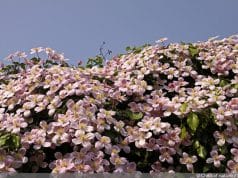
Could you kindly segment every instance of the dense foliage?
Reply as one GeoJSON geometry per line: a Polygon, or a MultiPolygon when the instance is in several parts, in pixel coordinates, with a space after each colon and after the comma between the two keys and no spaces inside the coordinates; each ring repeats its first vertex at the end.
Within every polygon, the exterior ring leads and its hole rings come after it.
{"type": "Polygon", "coordinates": [[[154,173],[163,172],[238,172],[238,36],[232,36],[221,40],[211,39],[207,41],[189,44],[183,43],[173,43],[166,46],[161,43],[151,46],[147,45],[140,48],[127,48],[127,54],[114,57],[103,66],[102,56],[91,58],[86,67],[81,66],[75,67],[66,63],[64,56],[49,48],[33,48],[30,53],[35,55],[32,59],[23,52],[17,52],[7,57],[13,64],[2,66],[0,74],[0,172],[51,172],[55,173],[72,172],[94,173],[99,172],[133,172],[137,171],[154,173]]]}

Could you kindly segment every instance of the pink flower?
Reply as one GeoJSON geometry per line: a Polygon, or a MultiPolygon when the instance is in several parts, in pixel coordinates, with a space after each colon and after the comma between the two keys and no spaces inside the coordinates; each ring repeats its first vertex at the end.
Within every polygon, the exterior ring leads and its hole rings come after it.
{"type": "Polygon", "coordinates": [[[113,116],[117,113],[114,111],[110,111],[103,109],[98,110],[100,111],[97,115],[98,118],[102,118],[106,119],[107,123],[110,124],[114,121],[113,116]]]}
{"type": "Polygon", "coordinates": [[[118,155],[114,155],[110,157],[110,162],[117,167],[118,166],[125,165],[127,163],[127,159],[123,157],[119,157],[118,155]]]}
{"type": "Polygon", "coordinates": [[[168,145],[169,147],[173,147],[177,144],[180,144],[181,142],[180,134],[181,130],[181,129],[177,127],[173,130],[172,129],[167,131],[169,132],[161,136],[158,142],[160,144],[164,145],[168,145]]]}
{"type": "Polygon", "coordinates": [[[110,147],[109,147],[106,149],[105,150],[106,153],[112,156],[114,155],[118,155],[121,150],[119,146],[114,145],[110,147]]]}
{"type": "Polygon", "coordinates": [[[228,103],[228,107],[232,109],[233,114],[238,114],[238,98],[232,98],[230,102],[228,103]]]}
{"type": "Polygon", "coordinates": [[[70,159],[61,159],[57,160],[49,166],[52,168],[53,168],[52,171],[52,173],[62,174],[63,173],[70,172],[74,167],[75,166],[73,162],[72,163],[72,158],[70,159]]]}
{"type": "Polygon", "coordinates": [[[38,48],[33,48],[29,51],[31,51],[30,54],[40,53],[41,52],[45,50],[41,47],[36,47],[38,48]]]}
{"type": "Polygon", "coordinates": [[[134,136],[133,134],[134,141],[135,139],[135,144],[137,148],[142,148],[146,146],[146,139],[149,139],[152,135],[152,133],[150,132],[146,132],[138,131],[137,134],[136,132],[134,136]]]}
{"type": "Polygon", "coordinates": [[[106,130],[110,130],[111,127],[110,126],[106,121],[106,119],[102,118],[97,118],[97,120],[95,122],[97,128],[97,132],[101,133],[102,132],[106,129],[106,130]]]}
{"type": "Polygon", "coordinates": [[[197,156],[193,155],[195,156],[190,156],[186,153],[184,151],[182,155],[184,156],[181,158],[180,157],[180,162],[181,164],[185,164],[188,171],[192,172],[193,170],[193,162],[194,164],[197,160],[197,156]]]}
{"type": "Polygon", "coordinates": [[[157,161],[151,165],[152,171],[151,169],[150,174],[156,173],[160,173],[165,171],[166,169],[163,167],[162,166],[160,161],[157,161]]]}
{"type": "Polygon", "coordinates": [[[75,162],[74,165],[74,169],[73,167],[72,171],[80,173],[86,173],[90,171],[91,171],[91,169],[90,165],[86,165],[80,162],[75,162]]]}
{"type": "Polygon", "coordinates": [[[138,129],[141,131],[146,132],[150,130],[151,130],[152,125],[153,123],[153,119],[152,119],[148,117],[144,117],[146,118],[142,119],[142,121],[137,123],[137,124],[140,128],[138,129]]]}
{"type": "Polygon", "coordinates": [[[34,166],[32,168],[32,172],[34,173],[38,171],[40,167],[41,168],[46,168],[48,165],[48,163],[44,162],[46,154],[45,156],[45,153],[41,150],[37,151],[36,151],[34,155],[33,155],[29,158],[29,162],[32,164],[34,164],[34,166]]]}
{"type": "Polygon", "coordinates": [[[23,165],[21,164],[24,164],[28,162],[28,158],[25,156],[26,152],[26,149],[24,148],[19,149],[16,153],[15,151],[12,155],[14,158],[14,162],[13,160],[12,166],[15,168],[19,168],[23,165]]]}
{"type": "Polygon", "coordinates": [[[157,135],[158,134],[163,133],[170,128],[170,124],[166,122],[161,122],[161,118],[157,117],[156,117],[154,118],[153,119],[153,123],[150,129],[154,132],[153,133],[157,135]]]}
{"type": "Polygon", "coordinates": [[[213,135],[216,140],[217,140],[217,144],[220,146],[223,146],[225,144],[226,140],[226,136],[224,132],[215,131],[213,135]]]}
{"type": "Polygon", "coordinates": [[[6,151],[2,149],[0,149],[0,172],[15,172],[15,169],[12,168],[12,164],[14,160],[14,158],[12,156],[8,155],[6,151]]]}
{"type": "Polygon", "coordinates": [[[232,161],[234,160],[229,160],[227,163],[227,165],[228,169],[229,167],[228,172],[233,173],[238,173],[238,162],[232,161]]]}
{"type": "Polygon", "coordinates": [[[49,109],[49,113],[48,111],[49,116],[52,116],[55,112],[56,109],[62,105],[62,102],[59,96],[55,96],[48,106],[46,107],[49,109]]]}
{"type": "Polygon", "coordinates": [[[148,143],[146,143],[146,149],[147,151],[151,151],[158,150],[159,149],[159,145],[157,144],[157,140],[154,138],[150,138],[148,141],[148,143]]]}
{"type": "Polygon", "coordinates": [[[13,116],[12,114],[8,116],[6,121],[3,122],[3,128],[4,126],[6,130],[13,133],[19,133],[21,128],[26,128],[28,124],[26,122],[23,118],[17,115],[15,115],[13,116]]]}
{"type": "Polygon", "coordinates": [[[75,128],[74,129],[83,131],[88,132],[92,132],[94,130],[93,126],[89,125],[89,124],[88,120],[84,119],[80,119],[79,121],[73,122],[72,121],[71,128],[75,128]]]}
{"type": "Polygon", "coordinates": [[[234,159],[233,157],[234,161],[238,163],[238,149],[237,148],[233,148],[232,147],[231,152],[234,157],[234,159]]]}
{"type": "Polygon", "coordinates": [[[85,133],[84,131],[78,130],[75,132],[75,137],[77,138],[72,139],[72,141],[75,145],[79,145],[82,144],[82,146],[86,147],[90,147],[91,145],[91,140],[94,139],[95,135],[92,133],[85,133]]]}
{"type": "Polygon", "coordinates": [[[206,163],[210,163],[208,164],[213,163],[214,163],[215,168],[216,167],[220,167],[221,165],[221,161],[225,159],[225,156],[223,155],[218,155],[218,152],[215,150],[213,150],[210,152],[211,158],[208,158],[206,161],[206,163]]]}
{"type": "Polygon", "coordinates": [[[165,162],[166,160],[169,164],[173,164],[173,159],[172,155],[176,154],[176,150],[173,148],[166,147],[162,147],[159,149],[161,154],[159,157],[160,161],[165,162]]]}
{"type": "Polygon", "coordinates": [[[52,139],[51,139],[53,143],[57,145],[67,142],[69,142],[70,136],[68,130],[69,132],[69,126],[64,126],[57,122],[51,122],[49,125],[47,133],[51,135],[52,137],[52,139]]]}
{"type": "Polygon", "coordinates": [[[99,140],[95,143],[95,148],[98,149],[99,149],[106,147],[104,148],[109,149],[111,146],[111,139],[109,137],[105,136],[101,136],[100,134],[96,134],[96,138],[99,140]]]}
{"type": "Polygon", "coordinates": [[[125,169],[124,169],[126,173],[134,173],[136,170],[136,166],[137,166],[135,162],[130,162],[129,164],[128,162],[126,166],[125,164],[125,169]]]}

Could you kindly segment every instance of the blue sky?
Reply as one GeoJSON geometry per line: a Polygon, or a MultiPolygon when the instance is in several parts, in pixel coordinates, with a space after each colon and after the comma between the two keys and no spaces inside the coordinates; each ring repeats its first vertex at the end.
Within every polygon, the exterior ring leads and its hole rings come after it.
{"type": "Polygon", "coordinates": [[[98,54],[100,46],[104,40],[106,43],[105,48],[112,50],[113,55],[125,52],[125,46],[141,45],[148,43],[153,43],[157,40],[163,37],[168,37],[171,42],[191,42],[202,41],[217,35],[224,37],[238,33],[238,0],[200,0],[198,1],[186,0],[91,0],[0,0],[0,60],[9,54],[18,50],[29,51],[31,48],[41,46],[46,47],[50,47],[60,52],[64,52],[66,57],[70,58],[70,63],[74,64],[79,59],[86,61],[88,57],[92,57],[98,54]]]}

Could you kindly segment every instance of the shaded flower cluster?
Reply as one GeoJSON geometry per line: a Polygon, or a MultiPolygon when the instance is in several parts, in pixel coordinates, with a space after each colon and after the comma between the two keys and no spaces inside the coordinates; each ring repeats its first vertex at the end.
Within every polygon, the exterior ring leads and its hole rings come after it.
{"type": "Polygon", "coordinates": [[[154,173],[163,172],[238,172],[238,36],[232,36],[221,40],[211,39],[207,41],[190,44],[174,43],[165,46],[161,43],[165,40],[159,41],[155,46],[147,46],[139,50],[115,57],[106,63],[104,67],[95,66],[91,68],[79,67],[71,67],[66,64],[64,55],[49,48],[33,48],[30,53],[37,56],[31,59],[23,52],[16,52],[6,58],[12,61],[18,59],[24,60],[25,67],[15,74],[2,67],[0,74],[0,172],[48,172],[59,173],[72,172],[89,173],[112,172],[125,172],[132,173],[137,171],[154,173]]]}

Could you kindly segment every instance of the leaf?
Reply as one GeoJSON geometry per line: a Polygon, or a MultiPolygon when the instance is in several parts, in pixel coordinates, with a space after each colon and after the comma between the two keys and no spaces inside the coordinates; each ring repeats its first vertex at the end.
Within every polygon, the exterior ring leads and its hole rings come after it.
{"type": "Polygon", "coordinates": [[[191,45],[189,47],[189,51],[192,57],[193,57],[197,56],[199,52],[197,48],[195,46],[191,45]]]}
{"type": "Polygon", "coordinates": [[[223,146],[219,147],[219,149],[220,153],[224,155],[228,153],[228,151],[227,146],[223,146]]]}
{"type": "Polygon", "coordinates": [[[142,119],[143,115],[141,112],[137,113],[130,112],[132,113],[129,114],[129,118],[133,120],[138,120],[142,119]]]}
{"type": "Polygon", "coordinates": [[[128,45],[126,48],[126,51],[130,51],[131,49],[130,45],[129,47],[128,45]]]}
{"type": "Polygon", "coordinates": [[[140,157],[141,156],[141,152],[139,151],[135,151],[135,155],[136,155],[140,157]]]}
{"type": "Polygon", "coordinates": [[[182,126],[181,131],[180,137],[183,141],[187,136],[187,134],[186,127],[184,126],[182,126]]]}
{"type": "Polygon", "coordinates": [[[199,119],[197,115],[198,114],[192,113],[191,112],[188,116],[187,121],[187,123],[190,129],[194,132],[195,132],[199,125],[199,119]]]}
{"type": "Polygon", "coordinates": [[[197,149],[199,148],[200,144],[198,140],[196,140],[193,144],[194,148],[197,149]]]}
{"type": "Polygon", "coordinates": [[[235,84],[233,87],[236,89],[238,89],[238,84],[235,84]]]}
{"type": "Polygon", "coordinates": [[[229,84],[229,81],[228,80],[224,80],[222,79],[219,84],[220,87],[223,87],[229,84]]]}
{"type": "Polygon", "coordinates": [[[5,146],[7,141],[10,137],[10,134],[8,133],[6,133],[0,137],[0,147],[1,147],[5,146]]]}
{"type": "Polygon", "coordinates": [[[205,173],[209,171],[211,167],[210,165],[205,165],[203,168],[203,172],[205,173]]]}
{"type": "Polygon", "coordinates": [[[11,140],[13,144],[14,148],[19,148],[20,146],[20,136],[16,135],[11,135],[11,140]]]}
{"type": "Polygon", "coordinates": [[[180,110],[179,108],[180,112],[184,113],[186,110],[188,106],[188,104],[187,103],[183,103],[180,108],[180,110]]]}
{"type": "Polygon", "coordinates": [[[207,152],[205,147],[201,145],[197,148],[197,150],[198,156],[204,159],[206,158],[207,152]]]}

